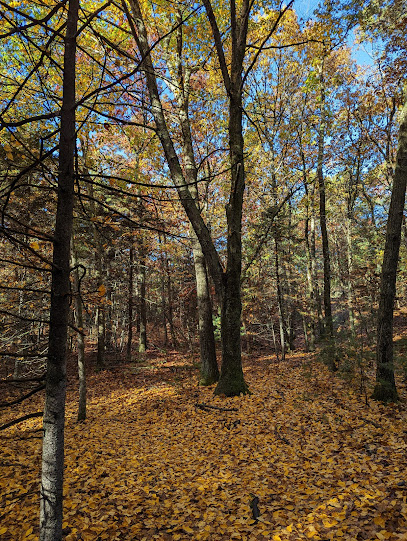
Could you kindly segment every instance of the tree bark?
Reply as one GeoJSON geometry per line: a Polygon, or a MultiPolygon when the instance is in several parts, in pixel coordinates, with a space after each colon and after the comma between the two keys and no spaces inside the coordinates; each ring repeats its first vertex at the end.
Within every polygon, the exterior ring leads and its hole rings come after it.
{"type": "Polygon", "coordinates": [[[63,92],[59,149],[58,190],[56,219],[54,235],[49,338],[46,383],[46,395],[44,411],[40,505],[40,541],[60,541],[62,537],[63,478],[64,464],[64,431],[66,384],[66,349],[70,296],[70,244],[72,232],[74,196],[74,161],[76,132],[75,127],[75,72],[76,38],[79,4],[79,0],[70,0],[65,40],[63,80],[63,92]]]}
{"type": "Polygon", "coordinates": [[[131,237],[131,242],[129,252],[129,271],[128,294],[128,331],[127,338],[126,357],[127,361],[132,361],[132,348],[133,326],[133,307],[134,299],[133,295],[134,283],[133,276],[134,260],[134,256],[133,237],[131,237]]]}
{"type": "Polygon", "coordinates": [[[81,421],[86,419],[86,376],[85,353],[85,341],[83,331],[83,311],[82,300],[80,294],[80,281],[78,263],[74,236],[73,234],[71,247],[72,253],[73,281],[74,293],[75,323],[76,327],[83,333],[77,332],[77,347],[78,349],[77,356],[79,386],[78,415],[77,420],[81,421]]]}
{"type": "Polygon", "coordinates": [[[139,251],[139,255],[137,279],[139,295],[139,301],[138,305],[139,311],[139,352],[144,353],[147,348],[147,321],[146,298],[146,261],[144,245],[142,245],[139,251]]]}
{"type": "Polygon", "coordinates": [[[407,100],[403,108],[399,131],[399,139],[392,193],[386,230],[386,237],[381,277],[377,332],[377,343],[376,358],[377,362],[376,373],[376,383],[372,398],[386,402],[396,401],[398,397],[394,374],[393,351],[393,314],[396,289],[397,270],[401,237],[407,178],[407,100]]]}
{"type": "MultiPolygon", "coordinates": [[[[320,79],[320,93],[321,104],[320,121],[318,137],[317,173],[319,196],[320,227],[321,231],[323,257],[324,281],[323,299],[324,305],[324,332],[326,337],[330,340],[334,340],[334,334],[331,299],[331,278],[330,255],[329,243],[326,219],[326,196],[325,181],[323,169],[324,151],[326,124],[325,87],[324,78],[324,65],[322,60],[320,79]]],[[[335,362],[332,358],[331,369],[335,367],[335,362]]]]}
{"type": "MultiPolygon", "coordinates": [[[[105,301],[106,287],[103,278],[103,246],[99,230],[95,222],[92,222],[92,228],[95,247],[95,254],[96,276],[97,285],[100,296],[99,303],[97,309],[96,328],[97,326],[97,351],[96,366],[98,370],[103,369],[105,361],[106,338],[105,333],[106,327],[105,316],[105,301]],[[103,293],[102,287],[105,287],[105,292],[103,293]]],[[[96,214],[95,202],[93,198],[93,186],[91,182],[89,185],[90,193],[90,198],[91,216],[95,218],[96,214]]]]}
{"type": "MultiPolygon", "coordinates": [[[[191,225],[191,236],[197,294],[198,324],[200,351],[200,385],[207,386],[219,381],[219,371],[216,356],[216,348],[212,316],[212,305],[205,259],[199,240],[191,225]]],[[[169,65],[172,84],[172,90],[177,99],[178,107],[178,114],[182,137],[183,156],[186,180],[189,186],[190,192],[199,207],[199,196],[197,184],[198,178],[198,169],[196,164],[189,117],[190,71],[182,66],[182,46],[183,40],[181,19],[183,18],[179,10],[176,18],[179,25],[177,29],[177,51],[171,58],[168,54],[167,61],[169,65]]]]}

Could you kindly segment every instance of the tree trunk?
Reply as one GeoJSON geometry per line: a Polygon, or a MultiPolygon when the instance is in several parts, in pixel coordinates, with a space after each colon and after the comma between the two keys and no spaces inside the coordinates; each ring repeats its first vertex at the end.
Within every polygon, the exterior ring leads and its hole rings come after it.
{"type": "Polygon", "coordinates": [[[165,264],[166,280],[165,280],[167,292],[167,301],[168,299],[167,308],[167,318],[170,330],[172,346],[176,350],[178,346],[178,342],[176,336],[174,322],[173,311],[173,299],[172,286],[171,275],[170,264],[169,260],[167,256],[165,256],[165,264]]]}
{"type": "MultiPolygon", "coordinates": [[[[326,337],[330,340],[334,340],[334,332],[332,315],[331,296],[331,279],[330,256],[329,244],[326,220],[326,198],[325,181],[323,169],[324,151],[326,124],[325,91],[324,74],[324,66],[322,63],[320,78],[321,104],[320,121],[318,137],[317,177],[318,181],[319,197],[320,226],[321,232],[323,257],[324,281],[323,299],[324,305],[324,332],[326,337]]],[[[335,363],[333,358],[330,366],[333,370],[335,363]]]]}
{"type": "Polygon", "coordinates": [[[396,291],[396,282],[403,216],[405,201],[407,174],[407,100],[403,108],[399,131],[399,139],[392,193],[387,224],[385,245],[381,277],[377,332],[377,352],[376,384],[372,397],[377,400],[388,402],[397,400],[398,396],[394,376],[393,353],[393,314],[396,291]]]}
{"type": "Polygon", "coordinates": [[[281,352],[282,360],[285,361],[286,351],[286,325],[284,305],[282,287],[280,273],[279,255],[278,246],[277,236],[275,233],[274,238],[274,254],[275,272],[276,286],[277,300],[279,320],[280,338],[281,352]]]}
{"type": "MultiPolygon", "coordinates": [[[[139,335],[139,352],[144,353],[147,348],[147,322],[146,299],[146,261],[144,253],[143,249],[141,254],[139,251],[139,259],[137,279],[139,291],[139,322],[140,326],[139,335]]],[[[172,318],[172,312],[171,315],[172,318]]]]}
{"type": "Polygon", "coordinates": [[[64,431],[66,384],[66,349],[70,296],[70,244],[72,232],[74,193],[75,120],[75,70],[76,38],[79,4],[79,0],[70,0],[65,41],[63,80],[63,92],[59,149],[59,164],[57,209],[54,235],[49,338],[46,383],[46,394],[44,411],[40,503],[40,541],[62,541],[62,532],[63,483],[64,461],[64,431]]]}
{"type": "Polygon", "coordinates": [[[206,386],[213,384],[219,380],[219,371],[216,358],[216,353],[212,314],[212,305],[209,291],[208,280],[204,256],[198,240],[193,233],[193,251],[197,294],[198,322],[200,353],[200,375],[199,384],[206,386]]]}
{"type": "Polygon", "coordinates": [[[133,278],[134,256],[133,238],[131,238],[131,243],[129,251],[129,271],[128,294],[128,329],[127,340],[126,357],[127,361],[132,361],[132,348],[133,326],[133,301],[134,303],[133,294],[134,284],[133,278]]]}
{"type": "Polygon", "coordinates": [[[86,376],[85,353],[85,341],[83,331],[83,309],[80,291],[80,281],[78,263],[74,236],[73,234],[71,247],[72,253],[73,281],[74,295],[75,321],[75,325],[81,332],[77,332],[77,346],[78,350],[77,355],[79,386],[78,415],[77,420],[81,421],[86,419],[86,376]]]}
{"type": "MultiPolygon", "coordinates": [[[[208,386],[218,381],[219,373],[216,356],[216,348],[212,317],[212,306],[205,258],[199,240],[192,226],[190,227],[197,294],[198,323],[200,352],[200,385],[208,386]]],[[[183,42],[181,10],[178,9],[177,16],[178,27],[176,31],[177,35],[177,50],[167,55],[167,62],[170,68],[172,90],[177,99],[178,107],[178,114],[182,137],[183,157],[186,180],[189,186],[190,192],[199,208],[199,194],[197,186],[198,176],[198,171],[195,158],[189,115],[189,103],[191,70],[182,65],[182,46],[183,42]]]]}
{"type": "MultiPolygon", "coordinates": [[[[241,236],[243,198],[245,185],[244,158],[244,144],[242,132],[242,104],[240,92],[236,91],[230,95],[229,112],[229,133],[231,180],[230,198],[226,207],[227,227],[227,265],[222,284],[221,315],[222,362],[219,381],[215,389],[215,394],[219,395],[234,396],[248,393],[248,387],[244,379],[241,360],[241,313],[242,309],[241,296],[242,245],[241,236]]],[[[238,80],[240,86],[240,77],[236,74],[238,80]]]]}
{"type": "Polygon", "coordinates": [[[237,22],[235,11],[231,10],[233,31],[231,76],[229,76],[219,30],[209,0],[203,0],[211,24],[229,101],[229,130],[231,181],[230,195],[226,210],[227,222],[227,268],[224,270],[208,228],[205,223],[196,202],[189,189],[165,119],[150,51],[149,40],[138,0],[130,0],[133,17],[127,12],[135,39],[143,59],[143,67],[149,92],[152,111],[154,115],[158,135],[164,150],[169,168],[181,202],[198,238],[222,306],[221,312],[222,332],[222,367],[218,385],[215,390],[215,394],[236,395],[249,391],[244,381],[241,362],[240,321],[241,308],[240,287],[241,263],[241,225],[244,185],[244,170],[242,124],[242,74],[250,6],[249,2],[245,0],[237,22]]]}
{"type": "Polygon", "coordinates": [[[347,256],[347,294],[349,317],[349,325],[351,334],[354,339],[356,335],[355,330],[354,302],[354,298],[352,280],[353,265],[352,242],[352,214],[349,210],[346,223],[346,234],[347,256]]]}

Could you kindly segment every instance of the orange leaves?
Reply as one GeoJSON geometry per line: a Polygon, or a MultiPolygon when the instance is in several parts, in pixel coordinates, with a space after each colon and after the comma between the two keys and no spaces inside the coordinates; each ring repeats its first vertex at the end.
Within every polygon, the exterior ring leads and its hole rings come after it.
{"type": "MultiPolygon", "coordinates": [[[[308,377],[299,362],[294,369],[291,358],[283,365],[257,359],[246,369],[246,376],[255,394],[246,397],[226,399],[213,398],[211,389],[196,387],[197,373],[179,354],[168,358],[150,353],[143,362],[110,372],[106,371],[90,378],[89,417],[86,423],[76,424],[76,391],[71,387],[68,397],[66,442],[66,478],[64,508],[65,541],[132,541],[136,540],[227,541],[372,540],[377,539],[399,541],[407,531],[407,492],[403,477],[406,466],[405,410],[396,411],[372,403],[369,410],[341,382],[315,367],[315,376],[308,377]],[[199,411],[194,405],[201,402],[239,411],[199,411]],[[254,522],[250,505],[253,495],[257,495],[260,515],[254,522]]],[[[15,428],[15,439],[8,439],[1,450],[3,463],[9,464],[0,483],[6,517],[0,528],[1,540],[37,539],[38,509],[39,440],[22,441],[17,438],[31,433],[15,428]]]]}

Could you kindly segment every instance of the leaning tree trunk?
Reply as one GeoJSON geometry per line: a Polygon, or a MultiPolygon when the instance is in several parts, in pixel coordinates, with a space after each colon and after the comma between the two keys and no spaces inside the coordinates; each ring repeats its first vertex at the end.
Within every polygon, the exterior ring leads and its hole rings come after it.
{"type": "Polygon", "coordinates": [[[75,120],[75,70],[76,38],[79,4],[79,0],[70,0],[65,40],[63,80],[63,92],[59,148],[58,189],[56,219],[54,235],[49,338],[46,383],[46,395],[44,411],[40,505],[40,541],[60,541],[62,536],[63,481],[64,461],[64,432],[66,381],[66,349],[70,296],[70,246],[73,217],[74,188],[75,120]]]}
{"type": "Polygon", "coordinates": [[[405,200],[407,177],[407,100],[403,108],[399,132],[399,139],[392,193],[387,224],[385,245],[381,277],[377,332],[377,358],[376,383],[372,398],[386,402],[398,400],[394,374],[393,355],[393,314],[396,291],[396,280],[399,252],[401,239],[402,224],[405,200]]]}
{"type": "MultiPolygon", "coordinates": [[[[176,30],[177,50],[168,52],[166,58],[169,69],[171,89],[176,97],[178,105],[178,114],[181,130],[182,156],[184,163],[185,177],[192,196],[199,208],[199,194],[197,185],[198,177],[198,170],[195,158],[189,115],[190,78],[193,72],[182,64],[183,30],[181,9],[177,10],[177,21],[179,25],[176,30]]],[[[199,384],[205,386],[211,385],[219,380],[219,371],[216,356],[216,347],[212,315],[212,304],[205,258],[198,238],[192,226],[190,230],[196,283],[199,340],[200,350],[200,375],[199,384]]]]}

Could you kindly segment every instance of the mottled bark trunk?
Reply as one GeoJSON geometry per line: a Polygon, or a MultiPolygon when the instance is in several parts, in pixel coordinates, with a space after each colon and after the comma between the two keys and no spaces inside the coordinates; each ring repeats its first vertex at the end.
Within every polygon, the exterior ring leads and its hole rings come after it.
{"type": "Polygon", "coordinates": [[[308,189],[308,182],[306,169],[305,156],[301,147],[301,152],[303,171],[303,182],[306,198],[306,216],[304,226],[304,236],[306,252],[306,268],[307,290],[309,301],[310,314],[303,318],[304,326],[304,331],[306,342],[307,351],[314,351],[316,340],[316,327],[319,320],[317,302],[317,286],[314,275],[315,269],[315,261],[313,261],[313,255],[312,244],[313,236],[315,242],[315,222],[313,218],[313,190],[311,194],[308,189]],[[309,330],[309,337],[307,332],[309,330]]]}
{"type": "Polygon", "coordinates": [[[171,338],[172,346],[175,350],[178,346],[178,341],[176,337],[175,327],[174,323],[173,306],[173,296],[171,274],[170,263],[167,257],[165,259],[165,263],[166,281],[165,279],[167,294],[167,318],[169,326],[171,338]]]}
{"type": "Polygon", "coordinates": [[[197,293],[198,323],[200,354],[200,375],[199,384],[205,386],[210,385],[218,381],[219,377],[219,371],[216,358],[216,354],[214,333],[212,317],[212,305],[209,291],[208,280],[204,256],[200,245],[196,235],[192,232],[194,264],[197,293]]]}
{"type": "Polygon", "coordinates": [[[286,350],[286,326],[284,304],[280,272],[278,241],[275,235],[274,242],[274,265],[276,285],[277,300],[279,320],[280,339],[281,353],[283,362],[285,360],[286,350]]]}
{"type": "Polygon", "coordinates": [[[377,332],[377,346],[376,357],[377,361],[376,376],[376,383],[372,398],[386,402],[398,400],[394,374],[393,351],[393,314],[396,291],[396,282],[403,216],[405,201],[407,174],[407,101],[403,108],[399,132],[399,139],[392,193],[386,231],[386,238],[381,277],[377,332]]]}
{"type": "Polygon", "coordinates": [[[49,338],[46,383],[46,395],[44,411],[40,503],[40,541],[60,541],[62,536],[63,479],[64,465],[64,430],[66,383],[66,349],[70,296],[70,244],[72,232],[74,188],[75,120],[75,71],[76,37],[79,4],[79,0],[70,0],[65,40],[63,80],[63,92],[59,149],[58,190],[56,219],[54,236],[49,338]]]}
{"type": "MultiPolygon", "coordinates": [[[[316,222],[314,202],[313,202],[311,207],[310,226],[310,246],[311,268],[311,273],[315,298],[315,304],[318,327],[319,336],[321,337],[323,334],[323,325],[322,304],[319,285],[318,282],[317,263],[316,254],[316,222]]],[[[312,191],[312,201],[314,201],[314,195],[314,191],[312,191]]]]}

